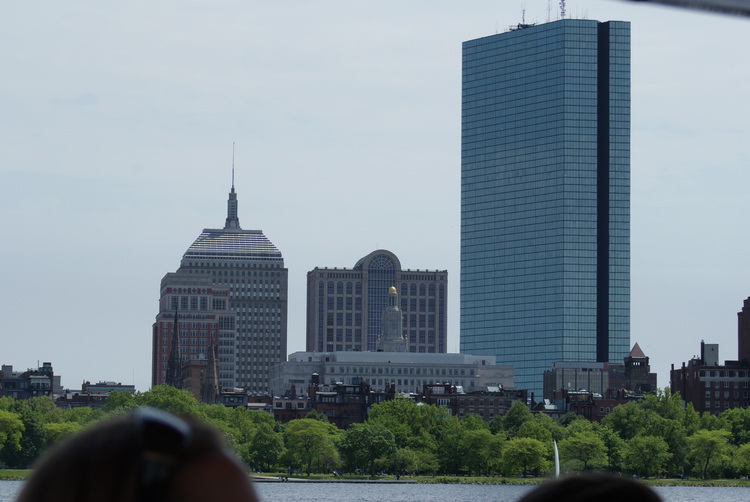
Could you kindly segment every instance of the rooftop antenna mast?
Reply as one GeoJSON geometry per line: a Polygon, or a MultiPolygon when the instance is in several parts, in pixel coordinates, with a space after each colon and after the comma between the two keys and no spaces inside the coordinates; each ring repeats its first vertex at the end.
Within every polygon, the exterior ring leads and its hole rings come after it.
{"type": "Polygon", "coordinates": [[[561,19],[565,19],[566,11],[566,9],[565,0],[560,0],[560,9],[561,19]]]}
{"type": "Polygon", "coordinates": [[[235,169],[235,143],[233,140],[233,147],[232,166],[232,191],[234,191],[234,187],[235,169]]]}

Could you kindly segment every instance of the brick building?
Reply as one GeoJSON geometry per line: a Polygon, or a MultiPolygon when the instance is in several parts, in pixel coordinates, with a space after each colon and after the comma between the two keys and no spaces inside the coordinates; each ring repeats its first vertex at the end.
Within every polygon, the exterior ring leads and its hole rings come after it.
{"type": "Polygon", "coordinates": [[[520,389],[504,389],[500,387],[490,387],[485,391],[462,393],[454,386],[447,384],[435,384],[431,385],[424,385],[424,394],[418,400],[427,404],[446,407],[452,415],[462,418],[467,415],[474,414],[481,416],[484,421],[491,421],[494,417],[504,415],[515,401],[521,401],[525,403],[527,399],[527,391],[520,389]]]}
{"type": "Polygon", "coordinates": [[[694,357],[676,369],[672,363],[670,374],[671,391],[680,393],[684,401],[692,404],[696,411],[718,414],[727,409],[748,407],[750,403],[749,391],[750,381],[750,297],[743,301],[742,309],[737,313],[738,323],[737,337],[738,349],[738,360],[727,360],[720,364],[718,344],[708,344],[701,341],[699,357],[694,357]]]}
{"type": "Polygon", "coordinates": [[[694,357],[676,370],[673,364],[670,372],[671,392],[679,392],[685,402],[692,404],[696,411],[718,414],[726,409],[748,407],[750,403],[748,387],[750,383],[750,367],[746,362],[732,361],[725,361],[723,365],[719,364],[719,344],[707,344],[701,341],[700,357],[694,357]]]}

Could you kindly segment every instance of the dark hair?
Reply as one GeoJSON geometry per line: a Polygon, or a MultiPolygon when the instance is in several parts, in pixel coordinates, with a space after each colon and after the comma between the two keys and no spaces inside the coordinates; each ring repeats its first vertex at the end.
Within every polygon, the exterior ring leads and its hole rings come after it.
{"type": "Polygon", "coordinates": [[[176,473],[195,462],[226,450],[221,437],[210,427],[200,422],[176,417],[167,413],[152,409],[140,409],[135,412],[102,421],[69,438],[40,459],[22,490],[16,502],[90,502],[101,501],[124,502],[166,500],[172,490],[171,481],[176,473]]]}
{"type": "Polygon", "coordinates": [[[547,482],[528,492],[519,502],[581,502],[596,501],[619,502],[631,502],[635,500],[639,502],[660,502],[661,500],[655,492],[643,484],[628,478],[604,473],[573,475],[547,482]]]}

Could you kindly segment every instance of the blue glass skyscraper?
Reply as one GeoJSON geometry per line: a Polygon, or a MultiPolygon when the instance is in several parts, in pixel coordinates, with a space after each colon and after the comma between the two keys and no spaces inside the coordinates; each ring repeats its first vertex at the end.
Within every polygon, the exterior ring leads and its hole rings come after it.
{"type": "Polygon", "coordinates": [[[537,26],[521,26],[508,32],[463,43],[461,229],[461,353],[496,355],[498,363],[515,365],[517,386],[541,394],[543,373],[556,361],[622,361],[629,349],[630,56],[630,25],[626,22],[565,19],[537,26]]]}

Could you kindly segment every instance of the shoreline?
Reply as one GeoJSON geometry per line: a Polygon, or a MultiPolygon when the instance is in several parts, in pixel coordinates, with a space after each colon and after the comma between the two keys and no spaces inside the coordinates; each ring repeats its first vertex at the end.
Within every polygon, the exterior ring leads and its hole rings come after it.
{"type": "MultiPolygon", "coordinates": [[[[368,484],[472,484],[501,485],[538,485],[552,478],[547,477],[539,478],[509,478],[442,476],[419,478],[405,476],[401,479],[383,478],[378,479],[335,477],[331,476],[319,477],[289,477],[283,481],[279,475],[248,474],[253,482],[264,483],[333,483],[368,484]]],[[[750,488],[750,479],[712,479],[708,480],[665,478],[638,479],[638,481],[652,487],[664,486],[669,487],[727,487],[750,488]]],[[[0,481],[25,481],[32,471],[20,469],[0,469],[0,481]]]]}

